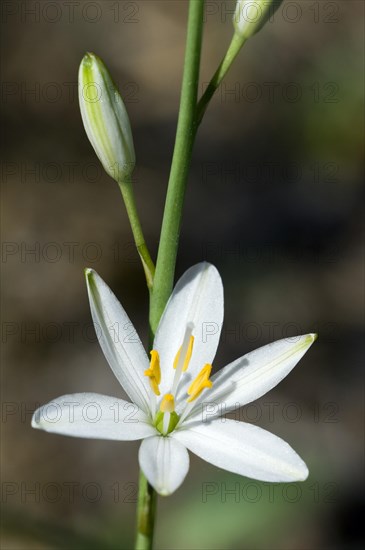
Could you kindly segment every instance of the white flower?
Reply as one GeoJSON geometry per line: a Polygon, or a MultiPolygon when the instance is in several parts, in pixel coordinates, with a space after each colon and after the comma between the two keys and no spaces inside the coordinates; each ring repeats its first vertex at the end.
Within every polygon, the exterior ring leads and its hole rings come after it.
{"type": "Polygon", "coordinates": [[[307,479],[308,471],[306,465],[286,442],[259,427],[220,416],[260,397],[274,387],[289,373],[315,340],[316,335],[312,334],[278,341],[251,352],[228,365],[210,378],[211,366],[218,345],[223,319],[223,288],[220,276],[215,267],[207,263],[201,263],[189,269],[178,282],[167,305],[157,330],[150,361],[125,311],[105,282],[91,269],[85,270],[92,315],[100,345],[111,368],[132,402],[91,393],[69,395],[58,398],[37,410],[32,421],[33,427],[56,433],[79,437],[121,440],[143,440],[139,452],[139,463],[150,484],[162,495],[172,494],[183,481],[189,469],[188,449],[206,461],[232,472],[263,481],[284,482],[307,479]]]}
{"type": "Polygon", "coordinates": [[[106,172],[119,183],[124,182],[132,174],[135,164],[135,154],[132,133],[127,112],[119,92],[102,60],[93,53],[87,53],[83,58],[80,65],[78,78],[79,102],[82,119],[88,137],[106,172]]]}

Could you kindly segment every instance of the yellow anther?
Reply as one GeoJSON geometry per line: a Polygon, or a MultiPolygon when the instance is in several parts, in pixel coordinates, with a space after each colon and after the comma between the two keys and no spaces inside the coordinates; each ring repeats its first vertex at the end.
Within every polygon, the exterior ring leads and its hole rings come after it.
{"type": "Polygon", "coordinates": [[[158,396],[160,395],[159,387],[158,387],[161,381],[161,375],[159,355],[155,349],[150,352],[151,356],[150,367],[144,371],[144,375],[148,377],[152,391],[158,396]]]}
{"type": "MultiPolygon", "coordinates": [[[[194,342],[194,337],[192,334],[190,337],[188,346],[183,365],[182,372],[185,372],[188,368],[192,354],[194,342]]],[[[176,369],[178,364],[181,352],[182,346],[181,346],[178,351],[175,357],[173,365],[173,368],[176,369]]]]}
{"type": "Polygon", "coordinates": [[[174,412],[175,408],[174,397],[172,394],[166,394],[163,399],[160,406],[160,411],[164,413],[170,413],[174,412]]]}
{"type": "Polygon", "coordinates": [[[159,353],[155,350],[151,350],[150,354],[151,356],[150,369],[152,370],[153,374],[153,375],[156,379],[157,384],[160,384],[161,380],[161,376],[160,363],[159,353]]]}
{"type": "Polygon", "coordinates": [[[181,352],[181,350],[182,346],[179,347],[181,348],[179,348],[174,360],[173,364],[173,368],[176,369],[178,364],[181,352]]]}
{"type": "Polygon", "coordinates": [[[193,402],[202,392],[206,388],[212,388],[213,384],[209,379],[212,369],[212,365],[206,364],[197,376],[190,386],[187,392],[190,397],[187,402],[193,402]]]}

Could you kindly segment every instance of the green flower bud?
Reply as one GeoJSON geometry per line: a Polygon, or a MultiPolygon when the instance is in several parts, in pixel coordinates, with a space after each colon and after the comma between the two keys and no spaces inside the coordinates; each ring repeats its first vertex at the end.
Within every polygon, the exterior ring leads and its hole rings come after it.
{"type": "Polygon", "coordinates": [[[248,39],[261,29],[279,7],[283,0],[237,0],[236,8],[233,20],[236,33],[244,39],[248,39]]]}
{"type": "Polygon", "coordinates": [[[87,53],[82,60],[79,71],[79,101],[82,119],[88,137],[105,170],[112,178],[121,183],[129,179],[135,166],[135,154],[131,129],[127,112],[119,92],[102,60],[93,53],[87,53]]]}

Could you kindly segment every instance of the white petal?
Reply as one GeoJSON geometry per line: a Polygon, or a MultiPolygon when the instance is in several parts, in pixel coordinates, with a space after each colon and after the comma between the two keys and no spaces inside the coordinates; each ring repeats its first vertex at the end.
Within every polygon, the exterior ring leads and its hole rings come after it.
{"type": "Polygon", "coordinates": [[[173,432],[173,436],[190,450],[204,460],[231,472],[258,480],[273,482],[280,482],[301,481],[307,478],[308,471],[304,462],[286,442],[269,432],[250,424],[224,419],[217,419],[210,423],[197,425],[188,429],[183,429],[173,432]]]}
{"type": "Polygon", "coordinates": [[[32,419],[32,427],[49,432],[76,437],[115,440],[136,440],[156,434],[156,430],[149,422],[145,413],[134,404],[113,397],[92,393],[79,393],[59,397],[36,410],[32,419]]]}
{"type": "Polygon", "coordinates": [[[292,338],[282,339],[253,351],[238,359],[222,369],[212,377],[213,388],[201,396],[188,419],[204,418],[212,419],[253,401],[265,394],[279,383],[295,366],[316,339],[315,333],[292,338]]]}
{"type": "Polygon", "coordinates": [[[149,361],[138,335],[125,311],[111,290],[96,272],[88,268],[85,273],[92,316],[96,332],[100,345],[109,364],[118,380],[132,401],[147,413],[149,409],[149,383],[143,373],[149,366],[149,361]]]}
{"type": "Polygon", "coordinates": [[[221,279],[217,270],[213,265],[204,262],[198,264],[187,270],[176,285],[158,327],[154,343],[154,347],[160,354],[162,377],[160,388],[162,395],[171,390],[172,383],[174,375],[173,362],[177,352],[182,343],[187,323],[192,322],[195,327],[193,334],[195,338],[193,352],[188,370],[183,375],[179,388],[179,395],[184,394],[187,388],[206,363],[212,363],[218,346],[223,320],[223,288],[221,279]]]}
{"type": "Polygon", "coordinates": [[[182,483],[189,469],[189,457],[186,448],[180,443],[170,437],[156,436],[145,439],[142,443],[139,452],[139,463],[141,468],[150,484],[153,486],[158,493],[165,496],[173,493],[182,483]]]}

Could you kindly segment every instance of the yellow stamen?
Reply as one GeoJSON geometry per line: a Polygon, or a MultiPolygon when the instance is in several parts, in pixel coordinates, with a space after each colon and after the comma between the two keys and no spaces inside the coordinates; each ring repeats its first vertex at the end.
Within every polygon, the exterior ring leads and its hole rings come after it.
{"type": "Polygon", "coordinates": [[[187,392],[190,397],[187,402],[193,402],[202,392],[206,388],[212,388],[213,384],[209,379],[212,369],[212,365],[206,364],[197,376],[190,386],[187,392]]]}
{"type": "Polygon", "coordinates": [[[160,361],[158,352],[155,350],[150,351],[151,356],[151,360],[149,369],[145,370],[144,373],[145,376],[149,377],[150,386],[155,395],[159,396],[160,394],[159,387],[158,387],[161,381],[160,361]]]}
{"type": "Polygon", "coordinates": [[[163,398],[163,399],[160,406],[160,411],[164,413],[170,413],[174,412],[175,407],[174,400],[174,396],[171,394],[166,394],[163,398]]]}
{"type": "Polygon", "coordinates": [[[179,347],[181,348],[179,348],[174,360],[173,364],[173,368],[176,369],[178,364],[181,352],[182,346],[179,347]]]}
{"type": "MultiPolygon", "coordinates": [[[[188,368],[192,354],[194,342],[194,337],[195,336],[191,335],[189,341],[188,347],[186,353],[182,370],[182,372],[185,372],[188,368]]],[[[182,348],[182,346],[181,346],[178,351],[175,357],[173,364],[173,368],[176,369],[179,361],[182,348]]]]}

